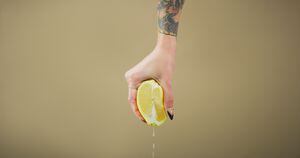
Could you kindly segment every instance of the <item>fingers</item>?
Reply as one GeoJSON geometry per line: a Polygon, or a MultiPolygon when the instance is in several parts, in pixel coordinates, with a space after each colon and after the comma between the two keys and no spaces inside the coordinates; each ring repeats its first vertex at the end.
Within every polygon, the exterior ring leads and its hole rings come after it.
{"type": "Polygon", "coordinates": [[[171,81],[160,81],[161,86],[163,87],[164,93],[164,105],[167,111],[168,115],[171,120],[173,120],[175,112],[174,111],[174,99],[171,83],[171,81]]]}
{"type": "Polygon", "coordinates": [[[143,118],[138,109],[136,102],[136,98],[137,90],[132,88],[129,88],[128,97],[128,101],[130,105],[132,110],[137,117],[144,122],[145,122],[144,118],[143,118]]]}
{"type": "Polygon", "coordinates": [[[137,78],[135,78],[127,73],[125,75],[126,81],[127,79],[129,89],[128,94],[128,101],[132,110],[136,116],[137,117],[141,120],[146,123],[145,119],[143,118],[138,109],[136,99],[138,83],[136,79],[137,78]]]}

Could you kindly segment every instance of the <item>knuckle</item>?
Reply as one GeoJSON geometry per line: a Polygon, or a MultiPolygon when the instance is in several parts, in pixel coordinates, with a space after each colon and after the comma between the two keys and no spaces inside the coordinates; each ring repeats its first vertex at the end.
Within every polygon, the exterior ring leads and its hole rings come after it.
{"type": "Polygon", "coordinates": [[[138,74],[137,73],[133,73],[128,71],[128,72],[125,73],[125,78],[129,84],[130,83],[131,83],[136,81],[138,77],[138,74]]]}
{"type": "Polygon", "coordinates": [[[130,73],[128,70],[124,75],[125,79],[128,80],[130,73]]]}

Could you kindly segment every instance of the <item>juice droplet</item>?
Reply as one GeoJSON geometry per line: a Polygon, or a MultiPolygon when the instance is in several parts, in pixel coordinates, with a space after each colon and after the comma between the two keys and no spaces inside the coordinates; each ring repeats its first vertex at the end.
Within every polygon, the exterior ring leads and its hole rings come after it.
{"type": "MultiPolygon", "coordinates": [[[[152,148],[152,158],[156,157],[155,156],[155,143],[153,141],[152,148]]],[[[152,126],[153,130],[152,134],[153,140],[155,136],[155,128],[153,127],[152,126]]]]}
{"type": "Polygon", "coordinates": [[[152,136],[155,137],[155,128],[153,126],[153,131],[152,136]]]}

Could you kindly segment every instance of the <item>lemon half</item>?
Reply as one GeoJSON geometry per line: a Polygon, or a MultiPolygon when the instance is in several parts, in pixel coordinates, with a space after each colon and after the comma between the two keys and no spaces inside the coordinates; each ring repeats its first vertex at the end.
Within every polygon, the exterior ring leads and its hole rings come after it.
{"type": "Polygon", "coordinates": [[[159,126],[165,122],[167,118],[163,102],[163,90],[162,88],[155,80],[151,79],[152,80],[147,80],[141,83],[142,84],[138,87],[137,94],[137,103],[138,109],[141,114],[146,121],[148,125],[155,126],[159,126]]]}

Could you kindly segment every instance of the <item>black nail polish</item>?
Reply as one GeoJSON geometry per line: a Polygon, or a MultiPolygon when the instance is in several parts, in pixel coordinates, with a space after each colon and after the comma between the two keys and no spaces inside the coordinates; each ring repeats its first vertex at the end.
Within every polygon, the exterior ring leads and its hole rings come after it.
{"type": "Polygon", "coordinates": [[[168,111],[167,110],[168,117],[169,115],[170,120],[173,120],[174,115],[173,115],[168,111]]]}

